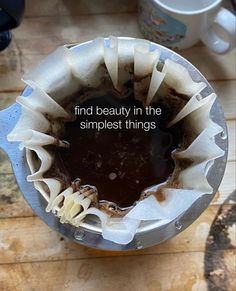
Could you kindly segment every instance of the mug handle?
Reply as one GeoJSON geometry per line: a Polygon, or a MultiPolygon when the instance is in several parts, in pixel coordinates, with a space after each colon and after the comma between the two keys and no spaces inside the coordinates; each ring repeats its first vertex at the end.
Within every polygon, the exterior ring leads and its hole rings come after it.
{"type": "Polygon", "coordinates": [[[223,54],[229,51],[235,47],[236,43],[236,18],[233,13],[232,13],[228,10],[224,8],[221,8],[217,14],[212,25],[210,27],[208,31],[202,36],[201,37],[202,42],[216,53],[221,54],[223,54]],[[216,25],[220,26],[223,30],[224,34],[226,35],[229,40],[227,41],[218,35],[214,28],[215,24],[216,25]]]}

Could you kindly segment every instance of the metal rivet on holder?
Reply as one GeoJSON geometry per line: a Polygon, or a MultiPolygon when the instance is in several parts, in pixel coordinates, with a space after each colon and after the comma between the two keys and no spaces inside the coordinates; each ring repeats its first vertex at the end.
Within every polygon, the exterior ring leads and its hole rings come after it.
{"type": "Polygon", "coordinates": [[[142,249],[143,247],[140,241],[139,240],[136,244],[136,249],[142,249]]]}
{"type": "Polygon", "coordinates": [[[222,139],[226,139],[227,137],[227,135],[225,131],[223,130],[220,134],[220,136],[222,139]]]}
{"type": "Polygon", "coordinates": [[[176,221],[175,224],[176,229],[179,230],[182,228],[182,225],[180,221],[176,221]]]}
{"type": "Polygon", "coordinates": [[[85,234],[84,230],[80,229],[79,229],[75,231],[74,234],[74,238],[79,241],[83,240],[83,239],[85,235],[85,234]]]}

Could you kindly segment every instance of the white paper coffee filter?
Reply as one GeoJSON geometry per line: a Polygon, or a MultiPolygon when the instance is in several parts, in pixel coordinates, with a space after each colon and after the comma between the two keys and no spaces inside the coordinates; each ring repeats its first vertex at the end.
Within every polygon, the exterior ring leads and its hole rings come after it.
{"type": "Polygon", "coordinates": [[[210,111],[216,97],[214,93],[202,99],[201,92],[207,85],[203,82],[194,82],[186,68],[168,59],[164,63],[162,71],[159,66],[160,50],[150,51],[150,42],[145,40],[131,39],[119,39],[115,37],[110,37],[109,45],[105,47],[103,38],[99,38],[87,44],[86,48],[76,51],[70,50],[64,46],[59,48],[47,57],[37,66],[23,77],[24,82],[31,87],[32,91],[28,97],[18,96],[17,101],[22,107],[21,116],[14,129],[8,136],[8,141],[19,141],[21,149],[26,148],[26,157],[31,173],[27,178],[43,196],[48,203],[46,211],[51,211],[60,218],[61,223],[69,223],[77,227],[81,225],[87,215],[94,215],[100,220],[103,238],[119,244],[127,244],[132,241],[142,221],[158,221],[168,223],[182,214],[198,199],[205,194],[211,194],[213,190],[207,180],[207,174],[215,159],[225,154],[215,143],[215,136],[223,129],[211,120],[210,111]],[[178,99],[178,96],[170,95],[172,91],[187,96],[187,100],[182,105],[170,122],[169,127],[182,120],[190,139],[188,147],[174,152],[173,156],[176,166],[173,176],[167,186],[161,189],[165,201],[158,201],[154,194],[140,201],[122,218],[113,217],[96,207],[97,195],[96,191],[90,190],[76,189],[73,185],[65,189],[59,179],[44,177],[45,172],[53,166],[54,156],[44,148],[49,145],[60,146],[66,146],[62,139],[64,123],[74,117],[61,106],[64,99],[83,88],[96,90],[105,79],[113,84],[114,88],[120,92],[121,96],[126,96],[127,92],[126,82],[133,81],[133,91],[136,99],[141,101],[146,105],[165,97],[178,99]],[[191,161],[187,167],[183,169],[177,167],[185,160],[191,161]],[[175,183],[171,184],[171,180],[175,179],[175,183]]]}

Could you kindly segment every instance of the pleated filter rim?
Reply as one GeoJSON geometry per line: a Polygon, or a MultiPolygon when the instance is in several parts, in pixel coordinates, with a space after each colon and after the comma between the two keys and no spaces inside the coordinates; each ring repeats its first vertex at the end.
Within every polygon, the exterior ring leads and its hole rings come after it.
{"type": "Polygon", "coordinates": [[[150,42],[146,40],[134,39],[121,39],[114,37],[109,37],[109,46],[105,46],[103,37],[96,39],[78,51],[69,49],[64,46],[59,48],[47,57],[37,66],[23,77],[24,82],[33,89],[28,97],[18,96],[17,101],[22,107],[21,116],[14,129],[8,136],[8,141],[21,141],[20,149],[27,148],[27,160],[32,174],[27,177],[28,181],[33,182],[36,188],[48,203],[46,211],[52,211],[55,215],[59,216],[62,223],[67,222],[75,226],[86,225],[83,221],[88,214],[94,214],[101,222],[102,234],[104,238],[120,244],[127,244],[132,240],[139,227],[141,222],[154,221],[160,221],[160,225],[168,223],[186,211],[197,199],[206,194],[212,194],[213,190],[207,179],[207,174],[216,159],[224,155],[224,151],[215,144],[215,136],[222,131],[221,127],[211,120],[210,112],[216,98],[214,92],[203,99],[201,93],[207,85],[203,82],[195,82],[185,67],[169,59],[165,60],[161,70],[159,64],[161,52],[157,49],[150,51],[150,42]],[[178,174],[179,188],[163,188],[163,194],[166,200],[159,202],[153,194],[139,202],[122,218],[112,218],[101,210],[91,206],[95,198],[94,192],[77,189],[71,186],[61,192],[61,182],[52,178],[44,178],[43,174],[52,167],[53,159],[44,147],[48,145],[65,146],[61,140],[55,138],[60,131],[63,122],[71,120],[72,116],[61,106],[65,97],[74,93],[82,88],[96,88],[100,85],[105,69],[108,73],[115,89],[124,95],[127,90],[126,83],[131,79],[128,64],[133,64],[133,88],[135,98],[147,105],[157,101],[160,97],[165,97],[166,88],[171,88],[181,94],[189,96],[189,100],[170,122],[169,127],[182,120],[187,123],[194,135],[190,144],[185,150],[173,153],[173,159],[192,159],[192,164],[178,174]],[[36,154],[40,162],[36,167],[32,152],[36,154]],[[54,120],[53,127],[47,117],[48,116],[54,120]]]}

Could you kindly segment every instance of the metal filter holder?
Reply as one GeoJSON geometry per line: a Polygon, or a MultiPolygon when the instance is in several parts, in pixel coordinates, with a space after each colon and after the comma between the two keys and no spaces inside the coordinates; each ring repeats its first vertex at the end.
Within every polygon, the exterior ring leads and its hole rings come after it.
{"type": "MultiPolygon", "coordinates": [[[[120,245],[104,239],[101,233],[101,229],[95,221],[91,220],[85,221],[78,229],[68,224],[61,224],[56,216],[45,211],[46,203],[41,195],[34,187],[33,183],[27,182],[26,178],[30,173],[25,156],[25,151],[20,151],[16,142],[7,142],[7,135],[11,132],[19,118],[21,113],[21,109],[20,105],[16,103],[4,110],[0,111],[0,146],[7,154],[11,162],[16,179],[20,189],[25,199],[34,211],[48,226],[62,235],[83,245],[99,249],[118,251],[140,249],[152,246],[160,243],[174,236],[192,224],[208,206],[215,194],[220,184],[224,174],[227,159],[228,145],[228,137],[227,128],[222,107],[216,99],[211,111],[211,119],[223,128],[223,132],[219,134],[215,137],[216,144],[225,151],[225,155],[215,160],[213,165],[207,175],[208,181],[213,188],[213,193],[204,195],[200,198],[184,213],[174,220],[162,227],[158,221],[154,221],[150,223],[142,223],[137,232],[132,242],[126,245],[120,245]]],[[[168,58],[182,65],[187,68],[193,80],[197,82],[205,82],[207,86],[202,93],[203,97],[211,94],[214,90],[200,72],[190,63],[182,57],[169,49],[155,43],[151,43],[151,50],[158,49],[161,51],[161,56],[160,61],[163,62],[168,58]]],[[[82,47],[86,47],[90,42],[73,45],[69,45],[70,49],[79,51],[82,47]]],[[[21,95],[28,96],[32,89],[30,87],[26,87],[21,95]]],[[[105,45],[109,45],[109,40],[105,38],[105,45]]]]}

